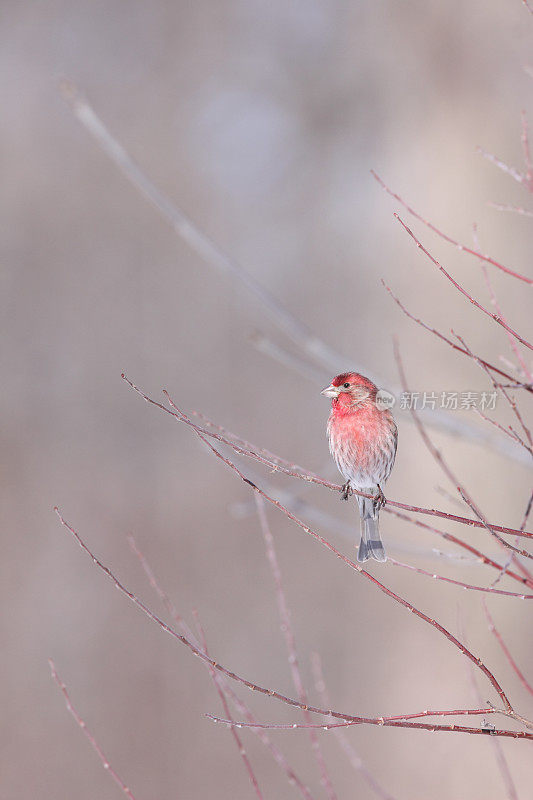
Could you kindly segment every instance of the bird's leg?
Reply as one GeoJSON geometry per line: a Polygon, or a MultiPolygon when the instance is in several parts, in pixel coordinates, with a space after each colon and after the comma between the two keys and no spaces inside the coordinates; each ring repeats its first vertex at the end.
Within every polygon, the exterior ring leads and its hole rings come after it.
{"type": "Polygon", "coordinates": [[[349,496],[353,494],[353,490],[351,486],[349,479],[342,487],[341,492],[341,496],[343,500],[348,500],[349,496]]]}
{"type": "Polygon", "coordinates": [[[378,491],[374,498],[373,503],[374,513],[377,514],[386,503],[386,499],[384,494],[379,484],[377,484],[378,491]]]}

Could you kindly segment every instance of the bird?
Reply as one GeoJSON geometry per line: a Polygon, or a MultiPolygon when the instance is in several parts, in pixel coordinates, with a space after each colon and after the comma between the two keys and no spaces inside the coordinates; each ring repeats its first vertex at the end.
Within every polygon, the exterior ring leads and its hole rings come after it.
{"type": "Polygon", "coordinates": [[[327,426],[329,448],[338,468],[345,480],[342,490],[342,496],[346,501],[354,489],[373,496],[369,498],[357,495],[361,524],[361,538],[356,559],[362,563],[372,558],[382,563],[387,560],[379,529],[379,512],[386,501],[383,492],[383,488],[392,470],[396,455],[398,434],[396,423],[388,407],[394,399],[388,392],[378,390],[376,385],[368,378],[356,372],[347,372],[336,376],[321,393],[332,400],[327,426]]]}

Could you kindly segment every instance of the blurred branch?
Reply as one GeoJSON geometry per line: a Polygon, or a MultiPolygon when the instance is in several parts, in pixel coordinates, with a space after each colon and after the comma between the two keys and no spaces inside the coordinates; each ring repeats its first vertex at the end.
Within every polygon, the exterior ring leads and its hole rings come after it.
{"type": "MultiPolygon", "coordinates": [[[[296,648],[296,644],[291,622],[290,614],[283,587],[281,572],[277,558],[272,534],[268,522],[263,498],[255,492],[254,496],[261,529],[266,549],[267,556],[274,582],[282,633],[285,641],[292,680],[298,699],[303,706],[307,705],[308,699],[301,675],[296,648]]],[[[337,796],[333,788],[327,768],[316,733],[310,728],[311,748],[317,763],[321,777],[321,782],[330,800],[336,800],[337,796]]],[[[311,718],[309,712],[304,710],[303,715],[306,723],[311,723],[311,718]]]]}
{"type": "MultiPolygon", "coordinates": [[[[395,800],[395,798],[383,789],[365,765],[351,744],[341,727],[335,727],[334,732],[339,744],[346,754],[352,766],[356,772],[360,773],[366,782],[374,792],[377,795],[384,800],[395,800]]],[[[320,697],[321,703],[325,706],[329,706],[330,702],[323,675],[320,657],[318,653],[314,653],[312,657],[312,666],[315,679],[315,686],[320,697]]]]}
{"type": "Polygon", "coordinates": [[[317,363],[329,370],[334,368],[343,369],[347,360],[318,337],[302,322],[292,314],[256,279],[251,275],[234,259],[221,250],[184,212],[156,187],[134,161],[120,142],[113,137],[87,100],[83,97],[73,82],[65,80],[60,83],[60,91],[75,116],[103,151],[132,184],[172,227],[176,234],[184,240],[190,248],[210,266],[219,271],[228,274],[247,289],[267,312],[274,324],[317,363]]]}
{"type": "MultiPolygon", "coordinates": [[[[129,533],[128,541],[132,550],[138,559],[147,577],[150,584],[160,599],[170,616],[178,626],[186,638],[207,656],[207,651],[201,645],[174,606],[168,595],[161,587],[152,569],[144,555],[140,550],[133,536],[129,533]]],[[[271,753],[275,761],[286,775],[290,784],[297,788],[306,800],[313,800],[311,793],[292,769],[286,758],[276,745],[271,741],[267,734],[258,729],[252,729],[257,735],[261,742],[271,753]]],[[[223,674],[215,670],[216,679],[218,684],[240,713],[249,723],[255,723],[256,721],[249,708],[238,696],[228,684],[223,674]]],[[[213,670],[212,666],[208,664],[208,669],[213,670]]]]}
{"type": "Polygon", "coordinates": [[[527,179],[525,175],[511,166],[507,164],[493,154],[478,146],[476,151],[479,153],[488,161],[515,180],[517,182],[523,185],[527,186],[527,179]]]}
{"type": "Polygon", "coordinates": [[[505,204],[496,203],[488,200],[488,205],[496,210],[516,213],[516,214],[528,217],[533,217],[533,211],[526,209],[522,207],[505,204]]]}
{"type": "MultiPolygon", "coordinates": [[[[492,746],[495,752],[496,760],[506,788],[509,800],[518,800],[518,797],[512,776],[501,742],[496,738],[491,738],[492,746]]],[[[469,663],[469,676],[470,680],[476,700],[480,705],[483,701],[483,699],[477,683],[473,667],[469,663]]],[[[466,642],[464,631],[462,629],[461,618],[459,618],[459,630],[462,639],[466,642]]]]}
{"type": "MultiPolygon", "coordinates": [[[[245,766],[257,797],[263,800],[263,796],[245,749],[234,725],[232,725],[231,730],[236,746],[245,766]]],[[[209,664],[208,668],[221,702],[225,715],[230,719],[232,719],[228,703],[222,687],[220,684],[219,677],[215,669],[209,664]]],[[[199,618],[196,614],[196,623],[200,639],[200,643],[205,654],[209,656],[205,634],[199,618]]]]}
{"type": "Polygon", "coordinates": [[[74,719],[88,740],[91,746],[97,754],[104,768],[109,774],[125,795],[132,800],[136,799],[131,791],[118,775],[113,768],[103,752],[97,740],[88,729],[85,722],[73,706],[66,686],[61,679],[57,672],[53,661],[49,658],[49,663],[52,677],[62,693],[66,704],[67,709],[74,719]]]}

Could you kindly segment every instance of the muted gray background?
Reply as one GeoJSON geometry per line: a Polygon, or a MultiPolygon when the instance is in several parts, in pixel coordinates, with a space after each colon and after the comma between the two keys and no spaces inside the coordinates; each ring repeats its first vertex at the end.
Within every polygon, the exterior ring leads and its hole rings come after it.
{"type": "MultiPolygon", "coordinates": [[[[257,682],[294,695],[278,622],[271,578],[256,517],[235,517],[235,504],[249,503],[251,491],[203,449],[190,431],[140,401],[119,378],[122,370],[155,397],[164,385],[187,411],[197,409],[261,445],[333,478],[324,431],[328,409],[316,383],[258,352],[249,338],[257,330],[298,354],[245,291],[195,257],[99,151],[59,96],[58,81],[65,75],[78,83],[108,126],[160,188],[312,330],[355,362],[397,384],[391,337],[398,336],[412,388],[424,391],[489,389],[485,375],[405,319],[380,286],[383,276],[412,310],[447,333],[453,327],[490,360],[512,357],[504,333],[469,306],[421,255],[391,215],[398,208],[368,174],[373,167],[431,220],[470,245],[476,220],[482,248],[524,273],[531,269],[531,220],[494,211],[487,200],[527,204],[523,190],[474,152],[478,144],[521,167],[520,109],[531,110],[532,80],[523,68],[531,54],[533,23],[520,1],[424,2],[137,2],[3,2],[1,55],[2,407],[1,709],[1,795],[6,798],[112,798],[120,795],[77,729],[48,673],[47,657],[53,656],[76,704],[117,770],[139,798],[248,798],[253,793],[230,736],[203,716],[221,709],[205,668],[126,603],[67,536],[51,509],[56,504],[102,558],[157,611],[159,607],[125,541],[132,531],[179,609],[187,618],[198,609],[216,660],[257,682]]],[[[316,702],[309,665],[310,652],[319,651],[334,707],[372,716],[474,704],[466,660],[445,640],[349,571],[274,510],[269,510],[307,686],[316,702]]],[[[490,740],[360,727],[347,734],[371,771],[396,798],[505,798],[490,740]]],[[[456,632],[460,615],[471,646],[495,670],[521,711],[532,713],[529,700],[489,635],[478,597],[388,565],[372,568],[386,583],[456,632]]],[[[516,527],[521,523],[530,481],[525,466],[480,447],[439,434],[434,437],[489,519],[516,527]]],[[[400,448],[387,494],[404,502],[459,510],[437,491],[444,481],[405,416],[400,416],[400,448]]],[[[495,577],[478,566],[437,561],[430,549],[446,544],[385,515],[382,530],[392,555],[485,586],[495,577]]],[[[492,598],[491,608],[519,663],[527,670],[532,658],[530,607],[516,600],[492,598]]],[[[489,303],[479,264],[416,226],[421,238],[474,295],[489,303]]],[[[491,270],[495,288],[511,324],[527,335],[532,299],[527,287],[491,270]]],[[[327,734],[321,739],[339,798],[374,796],[327,734]]],[[[243,733],[266,798],[297,796],[251,733],[243,733]]],[[[320,798],[317,772],[304,732],[273,734],[295,768],[320,798]]],[[[347,524],[356,511],[325,491],[262,472],[264,482],[295,491],[347,524]]],[[[529,744],[511,741],[502,744],[522,798],[532,784],[529,744]]],[[[299,718],[277,702],[247,698],[265,722],[299,718]]],[[[496,553],[486,533],[462,530],[460,534],[496,553]]],[[[354,546],[337,531],[319,529],[351,555],[354,546]]],[[[511,421],[501,403],[498,419],[511,421]]]]}

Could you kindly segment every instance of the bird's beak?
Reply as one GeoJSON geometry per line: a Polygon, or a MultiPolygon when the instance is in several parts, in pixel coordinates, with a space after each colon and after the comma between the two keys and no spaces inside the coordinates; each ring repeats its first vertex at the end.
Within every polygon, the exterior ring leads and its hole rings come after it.
{"type": "Polygon", "coordinates": [[[327,397],[335,398],[339,396],[340,391],[338,387],[336,387],[331,384],[325,388],[321,391],[321,394],[327,397]]]}

